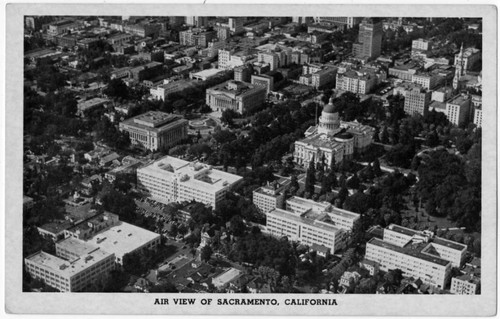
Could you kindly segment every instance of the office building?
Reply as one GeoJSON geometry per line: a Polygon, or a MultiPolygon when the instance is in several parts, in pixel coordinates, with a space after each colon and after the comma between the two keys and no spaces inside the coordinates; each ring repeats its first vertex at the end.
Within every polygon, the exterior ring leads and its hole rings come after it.
{"type": "Polygon", "coordinates": [[[471,97],[471,101],[473,109],[473,124],[475,124],[477,128],[478,127],[482,127],[482,97],[477,95],[472,95],[471,97]]]}
{"type": "Polygon", "coordinates": [[[380,20],[376,18],[364,18],[359,27],[359,33],[357,42],[353,44],[353,52],[355,57],[361,59],[374,59],[381,55],[382,31],[382,24],[380,20]]]}
{"type": "Polygon", "coordinates": [[[431,102],[432,92],[418,86],[416,86],[411,89],[407,91],[405,95],[404,106],[404,111],[410,115],[419,114],[423,116],[427,114],[428,108],[431,102]]]}
{"type": "Polygon", "coordinates": [[[420,38],[412,41],[411,54],[412,57],[426,57],[428,52],[432,50],[433,43],[429,40],[420,38]]]}
{"type": "Polygon", "coordinates": [[[230,80],[223,83],[207,89],[206,92],[206,104],[216,111],[223,111],[227,109],[231,109],[240,113],[244,113],[247,108],[262,105],[266,98],[266,89],[263,87],[232,80],[230,80]]]}
{"type": "Polygon", "coordinates": [[[252,67],[248,65],[243,65],[245,66],[241,66],[234,68],[234,80],[236,81],[245,82],[249,83],[251,81],[252,73],[252,67]]]}
{"type": "Polygon", "coordinates": [[[474,48],[471,47],[464,50],[462,45],[461,49],[459,53],[455,55],[455,58],[454,65],[458,67],[462,67],[463,69],[464,74],[473,67],[476,62],[481,59],[481,50],[474,48]]]}
{"type": "Polygon", "coordinates": [[[166,156],[144,167],[137,169],[137,181],[139,189],[146,193],[153,199],[159,202],[164,203],[190,201],[194,200],[210,206],[216,209],[218,203],[225,198],[225,195],[242,177],[211,168],[211,166],[202,163],[185,161],[174,157],[166,156]]]}
{"type": "Polygon", "coordinates": [[[353,93],[362,94],[367,94],[379,83],[379,79],[377,75],[371,72],[362,72],[364,71],[350,69],[344,72],[337,72],[336,77],[336,89],[344,91],[348,91],[353,93]]]}
{"type": "Polygon", "coordinates": [[[215,31],[208,31],[204,29],[197,28],[193,28],[188,30],[179,32],[179,41],[181,45],[192,46],[197,46],[202,48],[206,48],[211,41],[216,38],[217,34],[215,31]]]}
{"type": "MultiPolygon", "coordinates": [[[[121,266],[124,262],[123,257],[127,254],[148,250],[155,251],[160,244],[160,235],[145,229],[120,221],[118,215],[107,212],[102,213],[91,217],[65,230],[64,235],[66,239],[71,238],[78,240],[112,254],[115,258],[115,262],[121,266]]],[[[67,245],[69,252],[71,255],[71,245],[67,245]]],[[[61,250],[60,254],[68,254],[61,250]]]]}
{"type": "Polygon", "coordinates": [[[62,292],[71,292],[86,291],[95,283],[103,280],[115,266],[115,258],[114,254],[89,244],[73,238],[68,238],[56,243],[56,256],[40,251],[25,258],[25,267],[32,278],[43,280],[48,285],[62,292]]]}
{"type": "Polygon", "coordinates": [[[325,213],[319,214],[311,210],[298,214],[277,208],[266,214],[266,231],[270,234],[277,237],[288,237],[289,240],[298,242],[312,247],[313,245],[326,248],[331,254],[344,248],[347,244],[348,236],[347,231],[334,225],[328,214],[325,213]]]}
{"type": "Polygon", "coordinates": [[[481,273],[481,258],[474,257],[471,261],[466,262],[465,266],[460,269],[460,271],[462,274],[456,277],[452,278],[450,290],[451,294],[461,294],[472,295],[480,293],[481,273]]]}
{"type": "Polygon", "coordinates": [[[469,95],[464,94],[460,94],[450,99],[446,104],[446,114],[449,121],[451,123],[458,126],[463,124],[469,121],[470,110],[471,104],[471,99],[469,95]]]}
{"type": "Polygon", "coordinates": [[[239,66],[243,66],[246,62],[252,58],[252,55],[246,53],[242,51],[236,52],[231,50],[220,49],[218,52],[218,68],[220,69],[229,70],[239,66]]]}
{"type": "Polygon", "coordinates": [[[423,282],[442,289],[450,282],[451,267],[460,267],[464,260],[467,246],[452,241],[437,237],[431,231],[417,231],[396,225],[392,224],[383,230],[383,240],[375,237],[369,240],[366,246],[366,250],[365,259],[373,261],[379,264],[381,270],[386,271],[393,269],[398,269],[402,270],[404,276],[420,278],[423,282]]]}
{"type": "Polygon", "coordinates": [[[333,98],[331,98],[329,103],[323,109],[318,125],[310,127],[305,133],[305,138],[295,142],[294,155],[294,161],[300,165],[308,168],[310,161],[321,162],[330,168],[333,157],[336,164],[340,162],[345,158],[351,158],[355,152],[363,152],[367,146],[371,144],[375,129],[369,126],[363,125],[357,122],[350,122],[340,121],[338,113],[338,109],[333,103],[333,98]]]}
{"type": "Polygon", "coordinates": [[[126,120],[119,124],[119,130],[122,131],[128,132],[132,144],[140,146],[153,151],[165,149],[188,137],[187,136],[188,121],[179,116],[156,111],[150,111],[148,112],[126,120]]]}
{"type": "Polygon", "coordinates": [[[290,184],[290,180],[284,178],[277,181],[269,182],[264,186],[260,187],[253,191],[253,204],[258,208],[260,212],[266,214],[270,211],[276,208],[284,209],[285,204],[284,199],[284,193],[286,189],[286,186],[290,184]]]}
{"type": "Polygon", "coordinates": [[[185,19],[185,24],[189,26],[198,27],[196,28],[207,27],[208,25],[208,17],[196,16],[186,16],[185,19]]]}

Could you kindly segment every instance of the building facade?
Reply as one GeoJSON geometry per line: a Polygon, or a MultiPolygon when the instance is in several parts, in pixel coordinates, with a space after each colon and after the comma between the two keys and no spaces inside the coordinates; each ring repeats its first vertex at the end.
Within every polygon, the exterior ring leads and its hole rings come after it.
{"type": "Polygon", "coordinates": [[[209,205],[215,209],[218,203],[225,198],[225,194],[229,191],[234,184],[240,181],[242,177],[214,169],[208,165],[196,162],[190,162],[167,156],[137,170],[137,178],[138,188],[140,189],[154,200],[167,204],[171,202],[179,202],[195,200],[204,204],[209,205]]]}
{"type": "Polygon", "coordinates": [[[218,85],[217,85],[206,90],[206,104],[212,108],[212,110],[223,111],[227,109],[231,109],[240,113],[243,113],[248,108],[261,105],[263,104],[266,98],[266,90],[264,87],[231,80],[218,85]]]}
{"type": "Polygon", "coordinates": [[[283,209],[285,205],[284,198],[285,194],[284,194],[286,186],[289,185],[290,181],[286,179],[282,179],[278,181],[268,182],[267,185],[260,187],[253,191],[253,196],[252,200],[254,205],[259,209],[259,211],[265,214],[276,208],[283,209]]]}
{"type": "Polygon", "coordinates": [[[404,111],[408,114],[412,115],[419,114],[423,116],[427,113],[431,100],[432,92],[419,87],[415,87],[410,90],[406,92],[405,96],[404,107],[404,111]]]}
{"type": "Polygon", "coordinates": [[[132,144],[140,146],[152,151],[165,149],[188,137],[187,136],[188,121],[179,116],[169,114],[157,111],[151,111],[123,121],[119,125],[119,129],[128,133],[132,144]]]}
{"type": "Polygon", "coordinates": [[[365,59],[367,58],[374,59],[381,55],[382,31],[382,22],[375,18],[364,18],[359,27],[359,32],[358,39],[357,43],[353,43],[353,53],[356,58],[365,59]]]}
{"type": "Polygon", "coordinates": [[[471,102],[470,96],[464,94],[460,94],[450,99],[446,104],[446,114],[449,121],[453,124],[458,126],[463,124],[469,121],[471,102]]]}
{"type": "Polygon", "coordinates": [[[379,264],[381,270],[386,271],[393,269],[399,269],[403,271],[403,275],[417,277],[426,283],[442,289],[450,282],[451,270],[452,267],[460,267],[464,262],[467,246],[465,245],[434,236],[433,232],[425,231],[417,231],[393,224],[384,229],[383,234],[383,239],[373,238],[367,243],[365,258],[379,264]]]}

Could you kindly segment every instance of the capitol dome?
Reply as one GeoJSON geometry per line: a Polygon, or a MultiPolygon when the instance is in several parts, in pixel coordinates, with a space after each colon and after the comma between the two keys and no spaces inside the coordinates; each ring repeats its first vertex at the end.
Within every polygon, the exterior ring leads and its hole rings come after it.
{"type": "Polygon", "coordinates": [[[325,113],[338,113],[338,109],[337,107],[333,105],[333,98],[334,97],[330,98],[329,103],[324,107],[322,112],[325,113]]]}

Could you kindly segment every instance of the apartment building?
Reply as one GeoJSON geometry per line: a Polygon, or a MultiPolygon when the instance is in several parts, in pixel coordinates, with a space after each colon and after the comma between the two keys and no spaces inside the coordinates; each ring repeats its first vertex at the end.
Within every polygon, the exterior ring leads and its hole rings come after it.
{"type": "Polygon", "coordinates": [[[114,254],[89,244],[73,238],[68,238],[56,243],[56,256],[40,251],[25,258],[25,268],[32,277],[43,281],[48,285],[62,292],[75,292],[87,290],[93,283],[103,279],[115,268],[115,258],[114,254]]]}
{"type": "Polygon", "coordinates": [[[140,146],[153,151],[167,148],[188,137],[187,136],[188,121],[179,116],[157,111],[150,111],[148,112],[126,120],[119,124],[119,130],[122,131],[128,132],[132,144],[140,146]]]}
{"type": "Polygon", "coordinates": [[[290,180],[284,178],[277,181],[269,182],[264,186],[260,187],[253,191],[253,203],[259,210],[261,212],[265,214],[276,208],[283,209],[285,204],[284,199],[284,194],[286,186],[290,184],[290,180]]]}
{"type": "Polygon", "coordinates": [[[232,109],[242,114],[247,108],[260,105],[266,100],[266,88],[261,86],[230,80],[223,83],[207,89],[206,92],[206,104],[216,111],[223,111],[227,109],[232,109]]]}
{"type": "Polygon", "coordinates": [[[439,288],[444,288],[450,280],[451,270],[452,267],[460,267],[464,260],[467,246],[465,245],[434,236],[433,232],[425,231],[417,231],[393,224],[384,229],[383,240],[373,237],[367,244],[365,258],[378,263],[381,270],[386,271],[393,269],[402,269],[404,276],[411,276],[420,278],[424,282],[439,288]]]}
{"type": "Polygon", "coordinates": [[[189,162],[174,157],[166,156],[144,167],[137,169],[137,181],[139,189],[146,193],[154,200],[167,204],[171,202],[179,202],[195,200],[204,204],[209,205],[215,209],[220,201],[224,199],[225,195],[242,177],[211,168],[211,166],[197,162],[189,162]]]}

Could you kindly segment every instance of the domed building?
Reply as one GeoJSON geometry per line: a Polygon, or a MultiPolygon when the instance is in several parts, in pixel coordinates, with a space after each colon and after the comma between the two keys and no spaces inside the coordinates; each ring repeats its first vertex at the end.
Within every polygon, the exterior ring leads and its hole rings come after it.
{"type": "Polygon", "coordinates": [[[339,120],[338,106],[333,104],[333,98],[331,98],[328,104],[323,108],[322,113],[319,119],[318,125],[310,127],[305,133],[305,138],[295,142],[294,159],[296,163],[308,167],[311,160],[318,162],[322,162],[330,168],[333,156],[335,159],[335,163],[339,163],[345,158],[351,158],[356,152],[362,152],[371,144],[375,129],[369,126],[363,125],[356,121],[352,122],[347,122],[339,120]]]}

